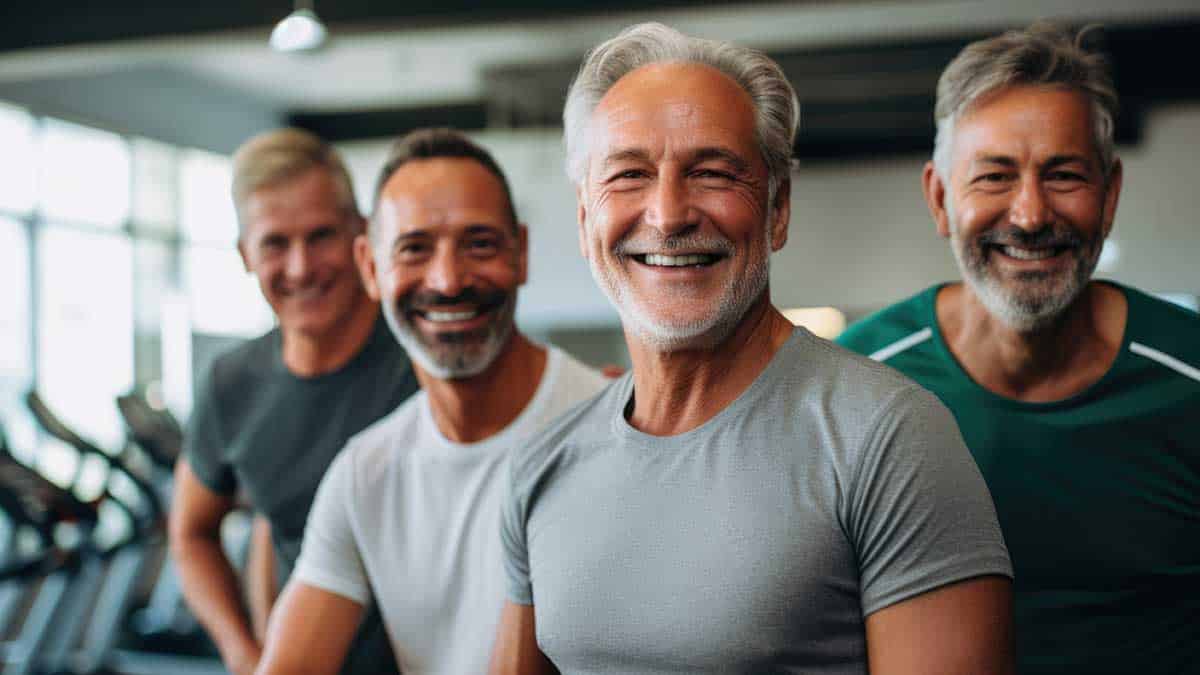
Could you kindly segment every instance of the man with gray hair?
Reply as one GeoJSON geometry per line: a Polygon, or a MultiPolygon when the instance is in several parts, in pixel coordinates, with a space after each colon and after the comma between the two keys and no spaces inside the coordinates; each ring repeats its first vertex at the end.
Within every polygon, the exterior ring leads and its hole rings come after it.
{"type": "MultiPolygon", "coordinates": [[[[279,327],[218,357],[198,391],[177,472],[170,518],[170,541],[187,601],[216,644],[227,668],[236,675],[247,675],[256,668],[262,651],[262,634],[255,631],[239,594],[237,577],[221,547],[220,526],[240,490],[270,524],[279,585],[286,583],[298,556],[306,519],[320,480],[347,439],[398,406],[418,388],[405,351],[392,340],[378,306],[365,291],[354,263],[353,244],[365,225],[358,212],[349,175],[334,149],[311,134],[294,128],[263,133],[246,142],[233,157],[233,197],[239,220],[238,250],[247,270],[255,275],[279,327]]],[[[353,658],[341,672],[355,674],[396,672],[395,661],[377,613],[370,614],[360,627],[353,658]]],[[[272,587],[263,605],[273,601],[272,587]]]]}
{"type": "Polygon", "coordinates": [[[1200,632],[1195,599],[1200,591],[1200,450],[1200,316],[1118,283],[1090,279],[1112,226],[1122,182],[1122,167],[1112,150],[1117,97],[1103,56],[1085,46],[1087,31],[1076,34],[1046,23],[970,44],[946,69],[938,85],[936,148],[924,172],[925,195],[939,234],[948,238],[965,283],[940,284],[863,320],[838,339],[842,344],[891,365],[937,394],[954,414],[991,490],[1016,572],[1014,590],[1019,671],[1024,674],[1103,673],[1169,674],[1195,671],[1200,632]]]}
{"type": "Polygon", "coordinates": [[[630,28],[589,53],[569,93],[564,116],[569,169],[577,188],[580,249],[621,317],[633,370],[514,456],[502,522],[509,590],[491,666],[493,673],[756,673],[1011,673],[1010,565],[986,488],[946,409],[934,397],[892,370],[833,346],[792,325],[770,304],[768,256],[786,243],[790,206],[789,164],[798,115],[796,96],[777,64],[758,52],[726,43],[691,38],[657,23],[630,28]]]}

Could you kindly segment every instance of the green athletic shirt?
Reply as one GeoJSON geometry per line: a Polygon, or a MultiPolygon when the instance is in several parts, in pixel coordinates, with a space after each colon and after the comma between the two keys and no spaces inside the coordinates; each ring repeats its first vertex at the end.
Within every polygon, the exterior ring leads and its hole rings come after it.
{"type": "Polygon", "coordinates": [[[1013,563],[1018,664],[1020,674],[1074,674],[1171,675],[1200,672],[1200,423],[1200,315],[1114,283],[1128,300],[1128,317],[1120,351],[1109,371],[1086,391],[1056,403],[1024,403],[991,393],[972,381],[948,350],[935,319],[937,286],[861,320],[837,339],[840,344],[895,367],[940,397],[953,413],[991,491],[1013,563]]]}

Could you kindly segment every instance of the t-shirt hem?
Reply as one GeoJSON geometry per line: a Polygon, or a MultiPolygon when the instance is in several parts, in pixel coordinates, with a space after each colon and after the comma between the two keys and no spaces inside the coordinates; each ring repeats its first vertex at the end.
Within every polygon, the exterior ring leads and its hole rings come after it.
{"type": "Polygon", "coordinates": [[[193,475],[209,490],[221,496],[231,496],[235,494],[237,490],[237,485],[236,481],[227,481],[223,482],[205,473],[203,469],[197,471],[197,465],[193,458],[190,454],[185,456],[187,459],[193,475]]]}
{"type": "Polygon", "coordinates": [[[367,590],[341,577],[331,574],[317,572],[297,566],[293,573],[292,578],[298,581],[309,585],[344,597],[365,606],[369,603],[370,596],[367,590]]]}
{"type": "Polygon", "coordinates": [[[1001,576],[1011,580],[1014,576],[1009,558],[1005,555],[991,555],[966,561],[948,568],[941,568],[901,582],[896,588],[863,601],[863,617],[878,611],[947,585],[983,576],[1001,576]]]}

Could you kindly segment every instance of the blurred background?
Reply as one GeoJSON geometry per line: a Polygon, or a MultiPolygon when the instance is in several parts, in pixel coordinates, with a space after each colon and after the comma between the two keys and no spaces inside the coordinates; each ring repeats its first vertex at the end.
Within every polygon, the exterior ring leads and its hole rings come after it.
{"type": "Polygon", "coordinates": [[[1200,4],[1193,0],[1107,0],[725,3],[497,0],[480,9],[470,2],[386,3],[351,0],[309,3],[329,33],[323,45],[308,52],[279,52],[267,44],[274,26],[297,7],[287,0],[144,3],[131,0],[34,2],[18,0],[0,9],[0,417],[15,449],[56,481],[69,482],[79,468],[76,454],[36,429],[21,398],[32,387],[74,428],[103,447],[119,447],[125,435],[113,398],[134,389],[186,420],[194,387],[213,355],[272,326],[271,314],[235,253],[236,222],[229,196],[229,155],[248,135],[285,124],[307,128],[336,143],[349,163],[364,206],[389,140],[417,126],[448,125],[466,129],[493,151],[512,181],[518,212],[531,230],[531,277],[520,298],[519,321],[530,334],[565,346],[593,363],[626,363],[617,317],[596,287],[577,252],[574,195],[563,171],[560,117],[563,95],[585,49],[633,22],[657,19],[689,33],[757,46],[779,59],[799,92],[803,108],[789,245],[772,259],[772,293],[778,307],[833,307],[831,329],[957,274],[949,249],[936,235],[920,195],[919,172],[932,147],[934,85],[941,70],[967,41],[1041,18],[1057,18],[1074,25],[1103,22],[1123,104],[1118,134],[1127,177],[1115,228],[1099,273],[1194,306],[1200,289],[1197,153],[1200,130],[1200,80],[1192,71],[1200,38],[1200,4]]]}

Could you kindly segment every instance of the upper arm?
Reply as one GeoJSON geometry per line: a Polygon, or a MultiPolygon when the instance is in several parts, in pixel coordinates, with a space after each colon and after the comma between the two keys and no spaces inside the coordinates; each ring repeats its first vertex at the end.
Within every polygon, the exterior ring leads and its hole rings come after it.
{"type": "Polygon", "coordinates": [[[859,564],[862,609],[864,616],[955,582],[991,574],[1011,578],[1012,570],[992,501],[982,475],[964,444],[950,412],[928,392],[913,386],[897,392],[890,404],[879,415],[860,457],[859,469],[848,495],[849,509],[846,520],[859,564]]]}
{"type": "Polygon", "coordinates": [[[490,675],[554,675],[558,673],[557,669],[541,651],[536,641],[535,610],[534,606],[517,604],[507,600],[501,614],[489,669],[490,675]]]}
{"type": "Polygon", "coordinates": [[[186,457],[181,457],[176,464],[172,503],[169,516],[171,539],[177,541],[183,537],[198,535],[209,537],[218,537],[222,518],[234,508],[234,498],[230,495],[223,495],[213,491],[196,477],[186,457]]]}
{"type": "Polygon", "coordinates": [[[361,621],[364,610],[363,605],[354,600],[299,581],[291,581],[286,587],[271,615],[263,657],[256,672],[260,675],[278,674],[299,675],[331,675],[338,672],[361,621]]]}
{"type": "Polygon", "coordinates": [[[866,633],[870,673],[874,675],[1010,675],[1015,674],[1012,622],[1012,603],[1011,582],[1005,577],[985,576],[951,584],[897,603],[869,615],[866,620],[866,633]]]}

